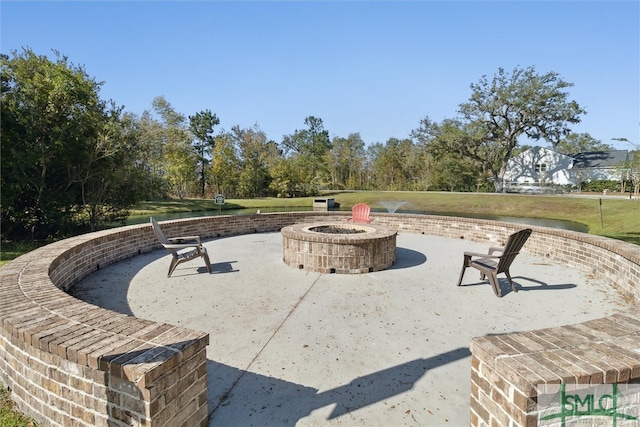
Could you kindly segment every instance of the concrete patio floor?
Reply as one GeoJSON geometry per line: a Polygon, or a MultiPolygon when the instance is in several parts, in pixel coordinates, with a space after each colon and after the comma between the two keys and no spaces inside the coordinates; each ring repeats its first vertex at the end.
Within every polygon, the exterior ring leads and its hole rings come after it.
{"type": "MultiPolygon", "coordinates": [[[[280,233],[263,233],[216,239],[205,242],[211,258],[214,275],[207,274],[201,259],[180,265],[171,278],[166,277],[170,259],[164,250],[153,251],[102,269],[75,286],[74,295],[87,302],[122,313],[208,332],[211,340],[207,350],[209,392],[210,426],[462,426],[469,425],[470,365],[469,341],[472,337],[513,332],[576,323],[610,314],[625,306],[624,299],[614,290],[580,272],[522,252],[510,269],[520,291],[497,299],[488,283],[479,280],[478,271],[468,268],[462,287],[456,287],[464,250],[485,252],[488,246],[461,240],[413,234],[398,234],[397,262],[390,270],[358,275],[318,274],[288,267],[283,263],[280,233]]],[[[505,277],[500,284],[509,287],[505,277]]]]}

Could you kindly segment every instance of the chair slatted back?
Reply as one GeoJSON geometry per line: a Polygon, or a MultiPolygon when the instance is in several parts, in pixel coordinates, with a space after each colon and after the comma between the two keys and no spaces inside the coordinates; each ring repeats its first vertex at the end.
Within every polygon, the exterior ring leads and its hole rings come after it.
{"type": "Polygon", "coordinates": [[[510,236],[504,248],[504,252],[501,256],[496,269],[496,274],[508,271],[510,266],[533,231],[530,229],[524,229],[511,235],[510,236]]]}
{"type": "Polygon", "coordinates": [[[369,220],[370,208],[367,204],[363,203],[358,203],[352,207],[352,214],[353,222],[368,222],[369,220]]]}
{"type": "Polygon", "coordinates": [[[169,244],[169,242],[167,238],[157,222],[152,216],[150,219],[150,221],[155,234],[159,241],[163,244],[169,244]]]}
{"type": "MultiPolygon", "coordinates": [[[[163,246],[165,245],[171,244],[170,243],[168,239],[160,227],[156,220],[152,217],[151,216],[150,221],[153,229],[156,236],[163,246]]],[[[177,251],[171,248],[167,248],[166,246],[165,247],[169,252],[175,256],[177,256],[177,251]]]]}

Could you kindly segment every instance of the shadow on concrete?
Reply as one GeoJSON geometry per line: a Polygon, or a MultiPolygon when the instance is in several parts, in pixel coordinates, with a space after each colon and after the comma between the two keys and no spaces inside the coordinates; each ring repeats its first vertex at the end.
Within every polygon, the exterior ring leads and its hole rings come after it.
{"type": "MultiPolygon", "coordinates": [[[[578,286],[575,284],[554,284],[550,285],[545,282],[531,278],[522,276],[514,276],[512,279],[515,287],[518,292],[523,291],[557,290],[571,289],[578,286]],[[522,286],[522,281],[530,282],[536,284],[535,286],[522,286]]],[[[500,277],[498,280],[502,296],[512,293],[512,289],[508,280],[506,277],[500,277]]],[[[461,285],[461,287],[476,286],[491,286],[487,279],[472,283],[465,283],[461,285]]]]}
{"type": "Polygon", "coordinates": [[[107,279],[95,273],[81,280],[81,286],[73,286],[68,292],[68,294],[87,303],[95,305],[115,312],[133,316],[133,313],[131,309],[127,298],[130,284],[134,277],[147,265],[164,257],[168,257],[166,267],[168,271],[170,261],[170,257],[165,250],[155,250],[151,252],[145,253],[117,262],[118,268],[109,268],[112,266],[106,266],[111,274],[107,279]],[[107,298],[101,297],[106,293],[110,296],[107,298]]]}
{"type": "MultiPolygon", "coordinates": [[[[233,268],[232,264],[239,261],[227,261],[229,262],[224,262],[212,263],[210,266],[213,274],[221,274],[228,273],[239,272],[239,270],[233,268]]],[[[197,270],[198,273],[207,273],[206,267],[199,267],[197,270]]]]}
{"type": "Polygon", "coordinates": [[[231,423],[235,426],[262,425],[295,426],[301,419],[310,415],[313,411],[331,405],[335,407],[327,419],[330,420],[409,391],[428,371],[472,355],[466,346],[425,359],[418,359],[356,378],[348,383],[320,393],[315,388],[264,375],[242,370],[210,360],[208,361],[209,387],[209,400],[212,405],[210,412],[210,425],[227,425],[231,423]],[[218,379],[237,377],[227,391],[220,390],[218,379]]]}
{"type": "Polygon", "coordinates": [[[396,260],[393,266],[388,269],[400,269],[414,267],[423,264],[427,261],[427,257],[423,253],[414,250],[401,247],[396,247],[396,260]]]}
{"type": "Polygon", "coordinates": [[[538,280],[527,277],[517,276],[512,278],[515,282],[517,291],[527,291],[550,290],[560,290],[574,288],[578,286],[575,284],[557,284],[549,285],[548,283],[538,280]],[[519,280],[530,282],[536,284],[533,286],[523,286],[515,279],[521,279],[519,280]]]}

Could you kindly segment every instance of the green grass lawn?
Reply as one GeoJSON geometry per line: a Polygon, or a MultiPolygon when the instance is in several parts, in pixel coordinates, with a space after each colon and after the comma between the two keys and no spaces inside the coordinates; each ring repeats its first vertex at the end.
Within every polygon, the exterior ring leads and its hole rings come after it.
{"type": "Polygon", "coordinates": [[[15,404],[10,397],[10,392],[6,389],[2,383],[0,383],[0,427],[34,427],[39,425],[30,418],[25,416],[16,409],[15,404]]]}
{"type": "MultiPolygon", "coordinates": [[[[322,195],[333,198],[341,205],[341,209],[347,210],[356,203],[361,202],[369,204],[374,210],[386,211],[385,203],[394,202],[404,202],[401,209],[419,212],[427,212],[441,214],[489,215],[549,219],[572,221],[583,224],[588,227],[589,233],[640,244],[640,200],[632,200],[608,196],[591,198],[567,196],[523,195],[507,194],[473,193],[392,192],[339,192],[322,195]]],[[[196,211],[209,211],[215,209],[211,199],[189,199],[187,200],[152,201],[142,203],[131,213],[137,215],[154,215],[167,212],[196,211]]],[[[294,211],[297,207],[307,209],[312,205],[313,197],[287,199],[269,198],[247,199],[227,199],[222,210],[241,209],[290,208],[294,211]]]]}
{"type": "MultiPolygon", "coordinates": [[[[404,202],[401,209],[417,212],[426,212],[441,214],[489,215],[562,220],[572,221],[586,225],[590,234],[599,235],[629,242],[640,245],[640,201],[614,197],[590,198],[564,196],[524,195],[480,193],[391,192],[359,192],[348,192],[325,193],[320,197],[332,197],[341,205],[340,209],[349,210],[351,206],[359,202],[368,203],[374,210],[386,211],[385,203],[394,202],[404,202]]],[[[156,215],[164,213],[211,211],[217,208],[211,199],[173,199],[142,202],[132,210],[131,215],[156,215]]],[[[311,208],[314,197],[284,198],[227,199],[221,210],[280,208],[294,210],[311,208]]],[[[43,243],[36,242],[2,243],[0,250],[0,266],[12,259],[37,247],[43,243]]]]}

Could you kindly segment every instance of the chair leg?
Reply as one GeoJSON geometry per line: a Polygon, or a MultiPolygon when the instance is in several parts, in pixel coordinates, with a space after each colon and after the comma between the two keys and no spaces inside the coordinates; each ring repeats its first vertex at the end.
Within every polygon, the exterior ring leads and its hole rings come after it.
{"type": "Polygon", "coordinates": [[[459,280],[457,286],[461,286],[464,274],[466,270],[466,266],[463,266],[461,271],[460,273],[459,280]]]}
{"type": "Polygon", "coordinates": [[[206,268],[207,268],[209,274],[212,274],[212,272],[210,260],[207,252],[205,251],[207,250],[203,250],[201,253],[201,255],[204,260],[206,264],[206,268]]]}
{"type": "Polygon", "coordinates": [[[470,258],[469,256],[465,256],[461,272],[460,273],[459,280],[457,286],[461,286],[464,274],[469,264],[470,258]]]}
{"type": "Polygon", "coordinates": [[[517,288],[516,288],[508,271],[505,271],[505,274],[509,281],[511,288],[513,292],[518,292],[517,288]]]}
{"type": "Polygon", "coordinates": [[[499,281],[496,274],[489,274],[488,277],[489,280],[497,297],[502,298],[502,294],[499,285],[499,281]]]}
{"type": "Polygon", "coordinates": [[[170,265],[167,277],[170,277],[173,272],[177,266],[179,261],[177,257],[173,257],[170,265]]]}

